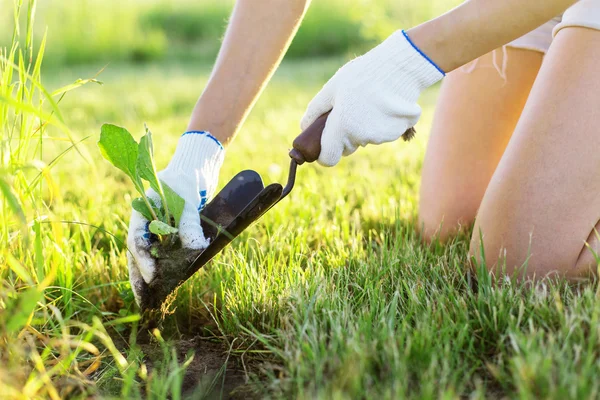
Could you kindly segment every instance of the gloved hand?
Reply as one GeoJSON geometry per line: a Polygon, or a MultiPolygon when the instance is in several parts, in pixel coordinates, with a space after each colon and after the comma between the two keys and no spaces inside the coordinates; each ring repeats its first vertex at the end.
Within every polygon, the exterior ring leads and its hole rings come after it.
{"type": "Polygon", "coordinates": [[[412,43],[404,31],[397,31],[374,49],[348,63],[337,72],[309,104],[301,123],[302,130],[306,129],[320,116],[331,110],[321,140],[321,151],[318,161],[325,166],[335,166],[343,156],[351,155],[360,146],[394,141],[416,124],[421,114],[421,109],[416,103],[421,91],[442,79],[445,74],[412,43]]]}
{"type": "MultiPolygon", "coordinates": [[[[167,168],[157,174],[159,178],[185,200],[185,204],[178,228],[181,241],[184,248],[199,250],[207,247],[209,243],[203,234],[199,214],[216,190],[219,171],[223,162],[225,152],[220,142],[207,132],[193,131],[184,134],[180,139],[174,155],[167,168]]],[[[130,222],[127,242],[129,250],[127,255],[131,287],[139,304],[143,280],[148,283],[154,278],[156,263],[149,252],[151,244],[157,238],[149,232],[149,221],[137,211],[133,210],[130,222]]],[[[146,193],[159,208],[161,204],[160,196],[152,188],[146,193]]]]}

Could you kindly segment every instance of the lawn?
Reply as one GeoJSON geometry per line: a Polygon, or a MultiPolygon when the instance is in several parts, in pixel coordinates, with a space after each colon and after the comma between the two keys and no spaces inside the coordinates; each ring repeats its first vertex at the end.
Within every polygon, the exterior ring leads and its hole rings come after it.
{"type": "MultiPolygon", "coordinates": [[[[124,242],[134,190],[122,174],[102,159],[96,145],[103,122],[125,126],[139,139],[145,122],[153,132],[158,167],[167,163],[210,71],[209,63],[166,61],[149,64],[112,63],[96,78],[104,84],[89,83],[67,93],[58,104],[73,139],[56,127],[32,132],[29,140],[3,137],[3,155],[26,160],[26,152],[38,154],[47,165],[64,150],[68,151],[50,168],[33,164],[10,164],[28,225],[21,230],[7,197],[2,197],[2,247],[0,254],[0,392],[9,398],[215,398],[244,397],[303,398],[595,398],[599,397],[600,313],[596,283],[572,288],[561,282],[534,290],[514,283],[492,285],[485,271],[472,276],[466,272],[469,237],[460,237],[446,244],[423,245],[416,230],[420,170],[438,88],[429,89],[421,98],[423,113],[416,140],[364,148],[331,170],[314,165],[300,166],[294,191],[179,290],[157,331],[144,331],[128,283],[124,242]],[[27,193],[19,185],[34,178],[41,169],[43,182],[27,193]],[[70,142],[84,140],[74,149],[70,142]]],[[[306,103],[347,58],[339,56],[285,61],[251,114],[237,140],[228,148],[220,182],[222,186],[239,170],[255,169],[267,183],[287,180],[288,153],[306,103]]],[[[51,91],[77,79],[95,76],[99,67],[52,67],[42,72],[44,85],[51,91]]]]}

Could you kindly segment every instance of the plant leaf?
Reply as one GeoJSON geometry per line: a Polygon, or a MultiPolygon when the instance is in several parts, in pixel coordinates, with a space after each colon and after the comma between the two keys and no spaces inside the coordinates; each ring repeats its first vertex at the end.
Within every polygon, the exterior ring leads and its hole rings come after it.
{"type": "Polygon", "coordinates": [[[38,284],[44,280],[45,276],[44,266],[45,262],[43,254],[43,248],[41,226],[40,221],[36,220],[33,225],[35,234],[34,246],[35,256],[35,261],[37,276],[38,284]]]}
{"type": "Polygon", "coordinates": [[[166,235],[173,234],[178,232],[178,228],[174,228],[167,224],[161,221],[157,221],[155,220],[150,223],[149,228],[150,232],[151,232],[157,235],[166,235]]]}
{"type": "Polygon", "coordinates": [[[162,191],[160,187],[154,162],[153,155],[153,148],[151,132],[148,129],[146,135],[142,136],[139,143],[136,164],[137,175],[141,178],[149,182],[151,188],[155,190],[160,196],[162,191]]]}
{"type": "Polygon", "coordinates": [[[101,129],[100,139],[98,145],[104,158],[128,175],[134,183],[138,192],[143,195],[143,185],[136,171],[136,163],[138,156],[138,144],[129,132],[124,128],[109,124],[104,124],[101,129]]]}
{"type": "Polygon", "coordinates": [[[9,207],[12,211],[18,218],[23,228],[26,228],[27,222],[22,206],[19,200],[13,192],[12,188],[7,181],[0,177],[0,192],[4,197],[9,207]]]}
{"type": "Polygon", "coordinates": [[[73,83],[60,88],[56,90],[51,93],[51,96],[57,96],[65,93],[75,89],[88,83],[95,83],[101,85],[104,83],[94,78],[90,78],[88,79],[78,79],[73,83]]]}
{"type": "Polygon", "coordinates": [[[158,207],[152,198],[148,198],[148,200],[153,209],[156,214],[158,218],[158,220],[164,221],[165,217],[164,215],[163,208],[162,207],[158,207]]]}
{"type": "Polygon", "coordinates": [[[178,227],[185,204],[185,200],[182,198],[166,184],[162,181],[161,181],[166,201],[167,201],[169,210],[173,217],[175,221],[175,226],[178,227]]]}
{"type": "Polygon", "coordinates": [[[18,294],[16,300],[10,301],[6,308],[6,315],[9,316],[6,326],[6,331],[10,334],[19,332],[22,328],[28,324],[31,315],[35,309],[38,301],[42,298],[42,292],[36,287],[30,287],[30,288],[18,294]]]}
{"type": "Polygon", "coordinates": [[[132,202],[132,208],[137,211],[144,216],[144,218],[150,221],[154,219],[153,218],[151,211],[149,210],[147,205],[143,199],[143,198],[140,197],[135,199],[132,202]]]}

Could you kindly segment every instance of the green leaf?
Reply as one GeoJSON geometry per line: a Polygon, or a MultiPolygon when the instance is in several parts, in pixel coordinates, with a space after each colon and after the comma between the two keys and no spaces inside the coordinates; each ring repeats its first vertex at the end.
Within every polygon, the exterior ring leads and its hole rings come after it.
{"type": "Polygon", "coordinates": [[[32,287],[18,294],[17,298],[9,303],[6,308],[6,315],[9,316],[6,326],[6,331],[10,334],[19,332],[27,323],[32,312],[34,311],[38,301],[42,298],[42,292],[37,289],[37,287],[32,287]]]}
{"type": "Polygon", "coordinates": [[[162,201],[162,206],[159,219],[167,224],[171,223],[170,215],[172,214],[175,221],[174,226],[177,228],[181,213],[177,211],[180,197],[170,190],[168,197],[165,189],[158,178],[156,168],[153,157],[153,153],[152,134],[146,126],[146,134],[141,139],[138,148],[138,156],[136,164],[137,174],[143,179],[149,182],[150,186],[158,193],[162,201]],[[171,202],[176,207],[175,211],[171,211],[171,202]]]}
{"type": "Polygon", "coordinates": [[[136,188],[140,194],[144,195],[143,185],[136,171],[136,163],[138,156],[138,144],[129,132],[124,128],[109,124],[104,124],[101,129],[100,139],[98,145],[104,158],[110,162],[129,176],[136,186],[136,188]]]}
{"type": "Polygon", "coordinates": [[[45,260],[43,254],[43,247],[42,238],[41,225],[39,221],[35,221],[34,224],[35,239],[34,241],[35,261],[37,274],[37,278],[38,282],[42,282],[45,278],[44,267],[45,260]]]}
{"type": "Polygon", "coordinates": [[[148,198],[148,200],[151,206],[156,214],[158,218],[158,220],[164,221],[165,219],[164,213],[162,207],[158,207],[152,198],[148,198]]]}
{"type": "Polygon", "coordinates": [[[167,202],[169,210],[173,217],[175,221],[175,226],[179,226],[180,219],[185,205],[185,201],[174,191],[166,184],[162,180],[161,182],[164,192],[165,198],[167,202]]]}
{"type": "Polygon", "coordinates": [[[143,198],[140,197],[135,199],[132,202],[132,208],[140,213],[148,220],[153,220],[153,216],[146,203],[143,198]]]}
{"type": "Polygon", "coordinates": [[[17,216],[23,227],[26,227],[27,221],[21,204],[19,200],[14,193],[9,183],[2,178],[0,178],[0,192],[4,197],[9,207],[16,216],[17,216]]]}
{"type": "Polygon", "coordinates": [[[139,177],[149,182],[150,185],[160,196],[162,191],[160,187],[154,162],[153,155],[153,148],[151,132],[147,129],[147,133],[140,140],[138,147],[138,151],[136,163],[136,170],[139,177]]]}
{"type": "Polygon", "coordinates": [[[57,96],[65,93],[75,89],[86,84],[91,83],[95,83],[101,85],[104,83],[94,78],[90,78],[88,79],[78,79],[73,83],[60,88],[56,90],[51,93],[51,96],[57,96]]]}
{"type": "Polygon", "coordinates": [[[158,235],[166,235],[173,234],[178,232],[178,228],[174,228],[167,224],[161,221],[157,221],[155,220],[150,223],[149,228],[150,232],[151,232],[158,235]]]}

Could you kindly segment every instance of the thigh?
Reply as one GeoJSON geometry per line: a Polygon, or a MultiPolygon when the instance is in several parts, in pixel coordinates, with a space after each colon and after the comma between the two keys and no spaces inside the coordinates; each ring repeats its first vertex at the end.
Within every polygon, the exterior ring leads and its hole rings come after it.
{"type": "Polygon", "coordinates": [[[600,61],[600,32],[583,28],[567,28],[558,33],[547,55],[516,129],[485,193],[476,222],[471,243],[471,252],[481,260],[481,234],[488,268],[505,267],[509,274],[525,264],[528,277],[541,277],[555,272],[572,279],[587,274],[594,268],[591,253],[585,256],[589,262],[581,262],[585,249],[584,244],[600,218],[600,80],[598,76],[600,61]]]}
{"type": "Polygon", "coordinates": [[[462,225],[472,223],[486,188],[512,134],[542,62],[543,54],[536,51],[508,48],[504,52],[500,49],[477,60],[473,68],[458,70],[448,75],[441,89],[423,166],[420,199],[420,224],[427,239],[437,234],[442,239],[462,225]],[[503,63],[507,66],[505,71],[498,70],[503,63]],[[501,57],[507,57],[505,64],[501,57]]]}

